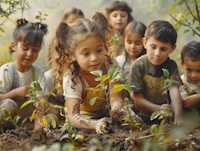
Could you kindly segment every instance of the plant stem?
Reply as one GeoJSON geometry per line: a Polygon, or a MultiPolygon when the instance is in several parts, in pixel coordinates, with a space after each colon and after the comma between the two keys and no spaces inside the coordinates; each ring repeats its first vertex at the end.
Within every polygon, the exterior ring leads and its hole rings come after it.
{"type": "Polygon", "coordinates": [[[192,12],[187,2],[185,1],[187,0],[184,0],[184,2],[186,5],[186,6],[188,9],[190,13],[193,17],[193,19],[194,17],[196,21],[197,20],[199,22],[198,18],[195,17],[192,12]]]}

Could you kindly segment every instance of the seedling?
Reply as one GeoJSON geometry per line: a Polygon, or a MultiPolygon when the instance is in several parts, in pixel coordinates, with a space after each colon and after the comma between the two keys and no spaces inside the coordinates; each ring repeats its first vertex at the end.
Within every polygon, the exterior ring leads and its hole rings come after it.
{"type": "MultiPolygon", "coordinates": [[[[93,106],[95,102],[97,99],[106,100],[108,105],[105,107],[108,107],[110,115],[111,119],[112,118],[110,102],[110,94],[109,89],[111,85],[111,83],[121,80],[124,81],[126,81],[126,78],[124,74],[120,73],[121,66],[114,66],[109,70],[107,75],[102,75],[102,70],[93,71],[90,73],[98,77],[94,79],[97,81],[100,81],[100,85],[99,83],[95,88],[90,88],[92,87],[86,88],[89,90],[88,92],[91,90],[99,90],[103,92],[101,93],[105,93],[105,98],[100,98],[95,96],[95,97],[89,100],[90,105],[93,106]]],[[[129,92],[131,92],[131,88],[128,85],[124,84],[116,84],[113,89],[112,92],[115,93],[122,91],[124,89],[128,91],[129,92]]],[[[117,99],[115,98],[111,98],[111,101],[117,99]]]]}
{"type": "Polygon", "coordinates": [[[54,129],[56,126],[56,122],[52,117],[50,114],[46,115],[50,108],[57,108],[61,109],[64,108],[58,105],[55,105],[47,101],[50,95],[56,96],[55,95],[53,92],[56,87],[49,93],[49,95],[44,95],[46,94],[42,93],[42,88],[41,88],[39,83],[37,82],[37,78],[36,73],[33,73],[32,79],[33,77],[33,81],[30,85],[29,93],[27,95],[30,99],[23,104],[22,105],[20,108],[20,109],[31,103],[33,103],[33,106],[38,106],[42,107],[42,111],[34,110],[31,117],[29,118],[32,123],[32,120],[36,118],[37,117],[36,112],[38,112],[42,113],[42,120],[41,118],[40,123],[47,129],[51,128],[50,127],[50,125],[47,120],[47,116],[49,116],[51,119],[52,120],[51,125],[54,129]]]}
{"type": "Polygon", "coordinates": [[[64,135],[60,138],[60,142],[61,141],[64,139],[68,139],[73,146],[76,146],[76,142],[79,141],[83,140],[84,138],[84,136],[83,136],[79,134],[78,134],[77,130],[74,129],[75,125],[76,126],[75,124],[71,124],[65,123],[63,127],[62,128],[63,133],[66,129],[68,133],[64,135]]]}
{"type": "MultiPolygon", "coordinates": [[[[113,43],[115,46],[115,48],[122,46],[123,46],[123,41],[120,41],[119,38],[120,32],[117,36],[111,35],[111,40],[112,38],[113,43]]],[[[113,56],[117,56],[118,55],[118,51],[116,49],[114,50],[113,50],[112,54],[113,56]]]]}

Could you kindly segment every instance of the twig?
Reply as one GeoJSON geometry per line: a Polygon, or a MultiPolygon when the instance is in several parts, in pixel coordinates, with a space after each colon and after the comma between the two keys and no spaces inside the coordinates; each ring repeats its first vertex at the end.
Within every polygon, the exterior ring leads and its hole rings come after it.
{"type": "Polygon", "coordinates": [[[184,0],[184,2],[186,5],[186,6],[188,9],[190,13],[195,19],[196,20],[199,22],[198,18],[195,17],[192,12],[187,2],[185,1],[187,0],[184,0]]]}
{"type": "Polygon", "coordinates": [[[200,20],[199,12],[197,4],[198,3],[194,0],[193,0],[195,4],[196,13],[197,13],[198,20],[200,20]]]}

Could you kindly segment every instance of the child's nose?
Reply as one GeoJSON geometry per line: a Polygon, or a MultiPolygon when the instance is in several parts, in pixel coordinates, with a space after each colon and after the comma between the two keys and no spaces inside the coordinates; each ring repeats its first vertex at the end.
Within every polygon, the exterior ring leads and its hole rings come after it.
{"type": "Polygon", "coordinates": [[[98,57],[94,54],[95,55],[91,55],[91,61],[95,61],[97,58],[98,57]]]}
{"type": "Polygon", "coordinates": [[[155,55],[158,56],[160,55],[160,50],[158,49],[155,50],[155,55]]]}
{"type": "Polygon", "coordinates": [[[196,72],[192,72],[192,78],[195,78],[197,76],[196,72]]]}
{"type": "Polygon", "coordinates": [[[27,55],[30,56],[32,55],[32,51],[30,50],[28,50],[27,55]]]}

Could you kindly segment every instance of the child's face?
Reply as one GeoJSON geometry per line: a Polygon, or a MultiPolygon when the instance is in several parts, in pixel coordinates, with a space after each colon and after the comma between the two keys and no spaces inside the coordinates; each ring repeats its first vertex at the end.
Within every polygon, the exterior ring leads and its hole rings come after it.
{"type": "Polygon", "coordinates": [[[125,35],[124,45],[125,43],[125,48],[130,57],[135,60],[136,59],[139,57],[143,49],[143,37],[138,33],[134,32],[130,34],[129,33],[126,37],[125,35]]]}
{"type": "Polygon", "coordinates": [[[183,67],[185,74],[185,78],[189,83],[198,84],[200,81],[200,60],[194,61],[188,60],[190,59],[186,59],[185,58],[184,63],[180,62],[182,67],[183,67]]]}
{"type": "Polygon", "coordinates": [[[127,26],[128,22],[128,15],[126,11],[116,10],[117,11],[113,11],[110,15],[110,23],[115,33],[118,34],[118,32],[119,32],[123,31],[126,26],[127,26]]]}
{"type": "Polygon", "coordinates": [[[93,71],[101,69],[102,64],[103,65],[105,54],[105,48],[104,43],[100,36],[97,33],[96,35],[92,35],[87,37],[84,41],[79,42],[74,52],[72,52],[72,59],[73,61],[77,61],[82,71],[90,72],[93,71]]]}
{"type": "Polygon", "coordinates": [[[143,39],[143,43],[147,53],[148,58],[152,65],[157,66],[158,66],[164,63],[168,58],[169,54],[173,52],[176,47],[176,45],[174,45],[173,48],[170,42],[166,43],[161,41],[156,40],[152,35],[147,41],[144,37],[143,39]]]}
{"type": "Polygon", "coordinates": [[[18,42],[17,45],[13,42],[12,45],[13,50],[16,52],[16,58],[17,68],[20,72],[21,69],[22,73],[24,70],[24,72],[29,70],[29,69],[33,62],[34,63],[38,56],[38,54],[41,48],[41,42],[37,42],[35,45],[31,45],[27,46],[28,45],[23,45],[22,42],[18,42]]]}

